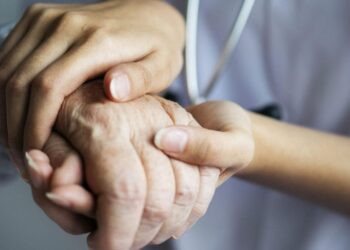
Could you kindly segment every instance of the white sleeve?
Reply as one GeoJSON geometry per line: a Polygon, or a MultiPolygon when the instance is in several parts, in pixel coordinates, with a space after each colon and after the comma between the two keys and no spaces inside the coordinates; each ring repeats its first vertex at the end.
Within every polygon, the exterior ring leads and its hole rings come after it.
{"type": "MultiPolygon", "coordinates": [[[[1,183],[10,179],[16,176],[16,172],[5,149],[0,145],[0,183],[1,183]]],[[[1,45],[3,41],[6,37],[12,28],[13,28],[14,24],[6,24],[8,25],[0,26],[0,43],[1,45]]]]}

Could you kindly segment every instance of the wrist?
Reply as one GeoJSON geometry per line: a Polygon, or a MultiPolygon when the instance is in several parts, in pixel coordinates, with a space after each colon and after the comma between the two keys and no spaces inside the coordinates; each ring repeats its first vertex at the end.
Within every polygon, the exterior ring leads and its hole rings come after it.
{"type": "Polygon", "coordinates": [[[254,148],[254,153],[252,159],[248,165],[237,173],[237,176],[243,178],[252,178],[262,171],[263,171],[263,166],[268,166],[267,162],[271,159],[271,155],[272,151],[270,150],[269,143],[271,143],[271,138],[264,138],[267,134],[271,134],[271,130],[268,129],[269,125],[268,123],[270,119],[266,119],[261,116],[251,112],[248,112],[251,120],[252,128],[252,135],[255,147],[254,148]]]}

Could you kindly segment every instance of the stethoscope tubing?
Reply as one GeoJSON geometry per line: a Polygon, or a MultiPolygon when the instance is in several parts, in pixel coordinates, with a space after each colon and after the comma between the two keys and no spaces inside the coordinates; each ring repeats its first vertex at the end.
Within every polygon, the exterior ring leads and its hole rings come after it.
{"type": "Polygon", "coordinates": [[[236,19],[232,26],[230,34],[221,53],[212,73],[209,81],[201,93],[198,78],[198,59],[197,55],[199,11],[200,5],[200,0],[188,0],[187,13],[186,20],[187,18],[186,39],[185,59],[186,83],[186,89],[189,100],[191,104],[197,104],[205,101],[216,85],[216,84],[228,61],[235,50],[238,44],[248,20],[254,6],[256,0],[243,0],[243,1],[236,19]]]}

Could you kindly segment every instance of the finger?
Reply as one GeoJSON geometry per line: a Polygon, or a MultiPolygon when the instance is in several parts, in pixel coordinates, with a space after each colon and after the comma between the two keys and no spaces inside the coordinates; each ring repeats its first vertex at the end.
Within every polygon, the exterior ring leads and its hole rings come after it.
{"type": "Polygon", "coordinates": [[[25,121],[24,116],[26,109],[23,110],[23,107],[26,107],[27,103],[26,93],[18,93],[17,88],[18,88],[17,83],[18,79],[9,79],[12,75],[14,71],[27,56],[38,44],[42,38],[42,31],[40,25],[30,30],[28,33],[10,53],[4,58],[5,66],[2,66],[1,77],[6,83],[6,115],[8,138],[9,150],[15,159],[20,159],[23,157],[22,152],[23,125],[25,121]],[[17,123],[11,122],[14,117],[17,123]]]}
{"type": "Polygon", "coordinates": [[[153,241],[154,244],[158,244],[162,243],[173,236],[179,229],[187,220],[192,210],[198,194],[199,190],[199,185],[200,179],[198,167],[189,165],[182,162],[176,160],[172,160],[173,167],[176,181],[176,191],[175,200],[173,206],[172,211],[168,219],[164,223],[161,229],[153,241]]]}
{"type": "Polygon", "coordinates": [[[77,184],[81,184],[83,180],[83,164],[81,159],[78,153],[59,135],[55,133],[52,133],[48,141],[45,145],[44,150],[48,156],[50,160],[52,166],[55,171],[52,175],[51,182],[51,188],[59,187],[61,186],[77,184]]]}
{"type": "Polygon", "coordinates": [[[74,154],[67,155],[62,164],[55,168],[55,170],[52,176],[51,182],[51,186],[52,188],[73,184],[78,184],[82,185],[83,181],[84,174],[82,162],[79,156],[80,155],[74,154]]]}
{"type": "Polygon", "coordinates": [[[175,239],[180,238],[183,233],[184,233],[190,228],[203,216],[204,216],[208,209],[210,203],[214,195],[220,173],[219,169],[211,167],[200,167],[200,188],[198,196],[194,206],[188,219],[184,225],[178,229],[178,230],[173,236],[175,239]]]}
{"type": "Polygon", "coordinates": [[[47,30],[48,25],[47,21],[42,20],[41,15],[37,17],[33,18],[31,27],[17,43],[7,54],[2,61],[2,77],[5,77],[5,79],[9,79],[12,74],[19,65],[23,62],[25,58],[33,52],[42,41],[45,35],[45,31],[47,30]]]}
{"type": "Polygon", "coordinates": [[[161,151],[145,146],[141,156],[145,171],[148,185],[147,199],[144,208],[141,222],[135,237],[132,249],[140,249],[150,243],[159,231],[163,223],[169,215],[171,211],[173,202],[174,202],[175,186],[174,175],[170,161],[161,151]]]}
{"type": "Polygon", "coordinates": [[[3,58],[17,43],[23,36],[26,33],[31,22],[30,21],[33,17],[34,12],[33,8],[28,8],[20,20],[13,29],[2,44],[1,46],[0,53],[0,62],[1,62],[3,58]]]}
{"type": "Polygon", "coordinates": [[[186,162],[203,166],[216,166],[222,168],[234,167],[237,169],[244,167],[247,162],[249,163],[252,156],[254,144],[249,135],[244,133],[224,132],[211,130],[203,128],[179,126],[180,127],[171,127],[160,130],[156,135],[154,140],[157,147],[163,150],[167,154],[175,158],[186,162]]]}
{"type": "Polygon", "coordinates": [[[109,250],[118,249],[129,249],[132,245],[136,233],[140,223],[146,195],[146,180],[141,162],[136,152],[131,144],[116,145],[112,145],[103,141],[102,145],[95,145],[97,148],[106,153],[101,155],[97,150],[93,150],[86,155],[87,169],[87,178],[89,186],[98,197],[97,210],[98,232],[97,234],[99,249],[109,250]],[[94,180],[105,180],[102,182],[97,182],[94,180]]]}
{"type": "Polygon", "coordinates": [[[28,171],[30,179],[30,183],[34,186],[34,188],[38,190],[45,191],[49,186],[50,179],[53,171],[53,169],[50,164],[49,161],[48,157],[42,152],[37,150],[33,150],[26,153],[26,158],[28,167],[28,171]]]}
{"type": "MultiPolygon", "coordinates": [[[[95,228],[95,225],[93,221],[91,221],[84,217],[76,214],[73,211],[54,204],[52,198],[56,197],[44,196],[49,186],[50,177],[52,173],[53,167],[49,164],[49,160],[46,154],[40,151],[36,150],[32,150],[26,154],[28,160],[29,170],[30,176],[42,185],[37,186],[32,188],[33,196],[36,202],[52,220],[53,220],[67,232],[73,234],[80,234],[84,233],[89,232],[95,228]]],[[[83,206],[89,206],[89,203],[86,203],[87,198],[90,199],[90,197],[87,197],[85,192],[78,192],[78,197],[73,197],[77,200],[76,203],[81,204],[81,201],[85,202],[83,206]]],[[[73,191],[72,195],[76,195],[78,188],[73,187],[73,191]]],[[[72,209],[76,208],[75,203],[72,203],[72,209]]],[[[59,188],[58,193],[62,192],[59,188]]],[[[72,191],[72,189],[68,189],[68,191],[72,191]]],[[[64,192],[67,191],[63,189],[63,193],[64,192]]],[[[89,199],[88,202],[92,202],[89,199]]]]}
{"type": "Polygon", "coordinates": [[[32,19],[39,9],[35,6],[28,8],[28,9],[10,33],[2,44],[0,50],[0,90],[1,94],[0,107],[0,135],[3,146],[4,144],[7,148],[8,142],[7,143],[6,115],[6,101],[5,97],[6,89],[6,82],[8,79],[9,74],[8,74],[6,69],[7,65],[4,61],[4,57],[8,55],[8,54],[21,40],[27,32],[32,19]]]}
{"type": "Polygon", "coordinates": [[[79,214],[84,215],[90,218],[95,219],[95,207],[94,196],[80,185],[67,185],[54,188],[48,193],[46,193],[47,198],[55,204],[72,212],[79,214]]]}
{"type": "Polygon", "coordinates": [[[37,189],[49,189],[49,184],[53,187],[66,185],[79,184],[81,183],[83,176],[82,163],[79,156],[66,141],[54,132],[50,137],[44,148],[45,152],[37,150],[32,150],[25,154],[26,156],[29,169],[29,173],[33,184],[37,189]]]}
{"type": "Polygon", "coordinates": [[[96,33],[83,44],[78,44],[69,51],[62,57],[41,73],[34,79],[31,91],[28,114],[25,127],[24,138],[25,150],[30,149],[40,149],[48,138],[60,107],[65,97],[73,92],[79,86],[87,80],[104,72],[114,65],[119,63],[123,60],[136,60],[140,54],[144,56],[144,48],[140,46],[132,52],[121,52],[117,55],[110,52],[114,47],[121,48],[127,44],[125,39],[121,38],[117,45],[111,42],[111,38],[100,33],[96,33]]]}
{"type": "Polygon", "coordinates": [[[58,206],[54,204],[46,198],[45,193],[35,189],[32,189],[34,199],[39,206],[48,216],[50,218],[56,223],[65,231],[70,234],[77,235],[87,233],[92,231],[96,228],[94,221],[83,216],[77,215],[72,212],[58,206]]]}
{"type": "Polygon", "coordinates": [[[73,42],[74,36],[71,34],[65,34],[62,39],[62,34],[55,33],[55,34],[47,39],[37,48],[36,48],[41,41],[42,34],[45,27],[36,27],[20,44],[14,53],[10,53],[12,57],[9,61],[5,70],[10,78],[7,83],[6,92],[8,139],[11,150],[17,157],[22,157],[23,135],[24,126],[28,107],[28,100],[30,88],[30,83],[34,78],[38,74],[45,68],[58,58],[64,54],[65,52],[73,42]],[[34,39],[30,36],[36,36],[36,41],[27,41],[34,39]]]}
{"type": "Polygon", "coordinates": [[[111,69],[106,73],[104,83],[106,96],[110,99],[118,102],[131,100],[149,93],[158,93],[165,89],[173,79],[171,77],[178,74],[182,64],[181,57],[170,60],[164,55],[159,53],[153,53],[136,62],[131,62],[117,65],[117,66],[111,69]]]}
{"type": "Polygon", "coordinates": [[[36,23],[50,23],[50,20],[43,20],[43,22],[37,20],[41,13],[41,19],[47,19],[64,10],[69,8],[71,9],[75,6],[80,6],[78,5],[70,4],[66,5],[62,4],[48,4],[38,3],[30,6],[25,12],[20,20],[15,26],[2,44],[0,50],[0,63],[6,55],[12,50],[25,35],[30,27],[31,27],[36,23]]]}

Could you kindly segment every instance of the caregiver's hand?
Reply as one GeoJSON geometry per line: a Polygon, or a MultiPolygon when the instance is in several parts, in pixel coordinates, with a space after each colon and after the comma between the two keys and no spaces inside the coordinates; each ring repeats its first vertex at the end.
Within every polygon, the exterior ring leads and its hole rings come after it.
{"type": "Polygon", "coordinates": [[[254,153],[254,141],[251,122],[248,113],[243,109],[234,103],[221,101],[212,101],[188,108],[188,110],[203,128],[197,127],[173,126],[161,130],[157,133],[155,142],[158,147],[163,150],[163,152],[172,157],[192,164],[219,167],[224,170],[220,177],[220,184],[237,172],[248,165],[252,161],[254,153]]]}
{"type": "MultiPolygon", "coordinates": [[[[92,248],[106,250],[139,248],[151,242],[160,243],[175,235],[176,236],[189,221],[196,221],[204,214],[214,193],[219,173],[218,168],[200,168],[171,159],[155,147],[153,143],[155,133],[160,129],[176,124],[198,126],[192,117],[178,105],[155,96],[145,96],[130,102],[117,104],[106,100],[100,82],[94,82],[82,86],[64,102],[58,116],[56,128],[79,152],[82,156],[85,164],[85,172],[86,183],[96,197],[96,209],[97,231],[90,236],[90,240],[95,244],[92,248]]],[[[93,210],[88,203],[87,208],[93,210]]]]}
{"type": "Polygon", "coordinates": [[[146,0],[142,1],[134,0],[118,0],[101,3],[65,5],[51,4],[36,4],[30,7],[4,43],[0,51],[0,122],[1,138],[8,146],[18,165],[22,165],[23,149],[41,149],[47,140],[59,109],[65,97],[71,93],[87,80],[105,73],[105,84],[107,96],[116,101],[126,101],[147,93],[159,92],[165,88],[178,73],[182,65],[182,51],[184,40],[184,26],[182,18],[177,11],[164,2],[155,0],[146,0]]]}

